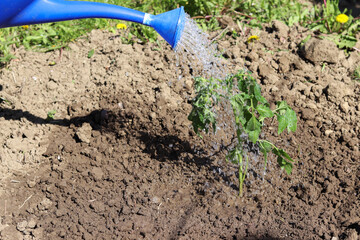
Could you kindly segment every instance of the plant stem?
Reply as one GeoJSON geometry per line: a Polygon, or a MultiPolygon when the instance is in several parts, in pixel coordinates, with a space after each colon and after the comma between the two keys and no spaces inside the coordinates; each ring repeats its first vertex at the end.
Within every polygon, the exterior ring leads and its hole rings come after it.
{"type": "Polygon", "coordinates": [[[239,197],[242,197],[243,191],[243,184],[242,171],[242,167],[240,163],[239,165],[239,197]]]}

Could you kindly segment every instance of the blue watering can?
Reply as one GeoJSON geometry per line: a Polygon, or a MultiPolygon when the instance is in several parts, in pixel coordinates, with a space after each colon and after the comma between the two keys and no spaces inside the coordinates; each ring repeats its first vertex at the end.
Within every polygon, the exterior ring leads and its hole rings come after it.
{"type": "Polygon", "coordinates": [[[124,7],[108,4],[94,2],[78,1],[54,0],[0,0],[0,28],[25,25],[44,23],[86,18],[109,18],[135,22],[149,26],[153,28],[174,48],[175,48],[180,38],[184,28],[185,20],[185,13],[183,7],[157,15],[153,15],[124,7]]]}

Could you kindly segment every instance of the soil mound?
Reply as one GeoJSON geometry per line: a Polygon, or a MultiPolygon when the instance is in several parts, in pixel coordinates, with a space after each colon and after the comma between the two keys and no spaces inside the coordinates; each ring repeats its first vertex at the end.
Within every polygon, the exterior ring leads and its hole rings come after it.
{"type": "Polygon", "coordinates": [[[324,55],[317,54],[318,48],[307,48],[305,57],[298,47],[301,41],[309,32],[299,27],[284,29],[280,23],[275,23],[264,31],[251,33],[259,35],[259,41],[247,43],[247,35],[234,39],[230,35],[219,42],[229,63],[229,72],[247,67],[261,83],[266,98],[273,104],[279,100],[286,100],[299,115],[298,132],[278,137],[275,126],[268,128],[265,135],[290,153],[298,162],[291,177],[275,168],[276,159],[271,159],[273,167],[262,180],[256,170],[250,171],[243,198],[237,198],[236,169],[224,159],[225,149],[214,150],[209,145],[217,136],[207,136],[202,140],[193,134],[187,116],[191,109],[189,98],[193,95],[191,69],[185,68],[179,81],[173,51],[166,45],[143,44],[124,45],[119,35],[95,30],[86,38],[70,45],[69,49],[62,52],[38,53],[17,50],[18,59],[0,73],[0,96],[10,102],[2,101],[0,107],[0,171],[1,175],[0,222],[0,235],[2,239],[256,239],[357,239],[360,234],[360,157],[359,148],[360,126],[359,83],[351,79],[352,68],[360,63],[360,55],[354,52],[338,61],[320,60],[318,56],[331,56],[338,51],[332,48],[323,49],[324,55]],[[56,110],[55,120],[45,120],[49,110],[56,110]],[[88,59],[88,51],[95,49],[95,54],[88,59]],[[306,56],[313,56],[318,59],[313,60],[306,56]]]}

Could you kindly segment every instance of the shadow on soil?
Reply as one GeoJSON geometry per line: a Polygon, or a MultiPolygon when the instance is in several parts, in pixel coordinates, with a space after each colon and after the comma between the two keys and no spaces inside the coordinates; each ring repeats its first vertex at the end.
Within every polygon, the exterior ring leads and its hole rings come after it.
{"type": "MultiPolygon", "coordinates": [[[[88,114],[87,115],[74,117],[70,119],[62,119],[48,120],[44,118],[36,116],[30,112],[17,109],[0,108],[0,119],[2,116],[6,120],[15,120],[19,121],[24,118],[35,124],[48,124],[69,127],[72,125],[76,127],[81,127],[83,123],[89,123],[94,131],[95,130],[105,132],[117,135],[120,130],[131,131],[141,141],[146,145],[144,152],[150,155],[152,158],[162,162],[168,161],[174,164],[178,164],[182,163],[189,164],[195,163],[198,167],[205,166],[210,172],[218,172],[219,167],[213,163],[213,158],[209,157],[204,149],[196,149],[188,141],[180,139],[178,136],[167,133],[156,135],[150,133],[157,132],[153,129],[146,128],[147,131],[138,130],[142,127],[132,126],[134,116],[118,114],[110,111],[102,110],[95,110],[88,114]]],[[[231,182],[230,176],[219,174],[219,177],[226,182],[231,182]]],[[[223,153],[224,148],[212,154],[213,157],[223,153]]],[[[240,190],[234,185],[230,186],[236,191],[240,190]]]]}
{"type": "Polygon", "coordinates": [[[23,117],[24,118],[31,122],[35,124],[49,124],[61,126],[69,126],[73,124],[77,127],[81,126],[83,123],[87,122],[91,125],[94,130],[100,130],[100,126],[103,120],[104,110],[93,110],[90,114],[83,116],[74,117],[70,119],[59,119],[49,120],[45,118],[39,117],[27,111],[16,109],[0,108],[0,118],[2,117],[6,120],[16,120],[20,121],[23,117]]]}
{"type": "MultiPolygon", "coordinates": [[[[177,136],[171,135],[153,135],[148,132],[141,131],[139,139],[144,143],[146,147],[144,150],[145,153],[149,154],[152,158],[157,160],[163,162],[167,161],[178,165],[182,163],[189,164],[195,164],[198,168],[205,167],[209,170],[206,171],[217,173],[221,179],[225,182],[231,182],[231,176],[218,172],[219,167],[214,163],[213,158],[208,156],[207,152],[203,149],[194,149],[190,143],[181,139],[177,136]]],[[[220,150],[212,155],[213,157],[222,153],[222,150],[220,150]]],[[[239,191],[238,187],[235,185],[230,185],[234,190],[239,191]]],[[[199,194],[204,194],[204,192],[200,191],[199,194]]]]}

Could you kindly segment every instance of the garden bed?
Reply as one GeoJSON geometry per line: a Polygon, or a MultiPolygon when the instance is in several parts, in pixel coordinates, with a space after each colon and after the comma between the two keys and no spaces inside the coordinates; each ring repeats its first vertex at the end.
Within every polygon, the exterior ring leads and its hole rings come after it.
{"type": "Polygon", "coordinates": [[[300,43],[310,32],[300,27],[289,28],[275,21],[266,31],[253,31],[260,39],[248,44],[246,35],[235,38],[228,36],[221,40],[219,46],[228,60],[229,73],[247,67],[261,84],[264,95],[272,105],[284,99],[298,114],[298,131],[278,138],[276,127],[267,128],[265,135],[297,160],[292,175],[288,176],[275,166],[276,159],[271,159],[272,166],[262,181],[259,168],[249,172],[242,198],[238,197],[236,169],[225,161],[226,150],[211,148],[218,135],[207,135],[202,139],[195,135],[187,118],[191,110],[189,98],[194,95],[191,72],[187,67],[180,73],[176,66],[175,54],[168,45],[143,44],[126,45],[121,43],[120,35],[96,30],[92,31],[87,38],[71,43],[68,50],[44,53],[28,52],[21,48],[16,50],[17,59],[0,72],[0,96],[5,99],[0,106],[0,176],[0,235],[3,239],[220,239],[357,239],[360,235],[360,155],[359,148],[360,126],[360,83],[352,79],[352,74],[360,62],[359,52],[352,52],[347,56],[329,41],[313,38],[300,48],[300,43]],[[45,118],[50,110],[56,110],[54,120],[45,118]],[[94,56],[88,54],[94,48],[94,56]]]}

